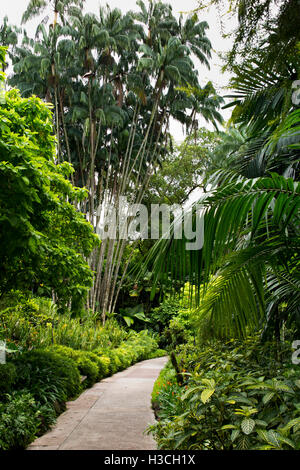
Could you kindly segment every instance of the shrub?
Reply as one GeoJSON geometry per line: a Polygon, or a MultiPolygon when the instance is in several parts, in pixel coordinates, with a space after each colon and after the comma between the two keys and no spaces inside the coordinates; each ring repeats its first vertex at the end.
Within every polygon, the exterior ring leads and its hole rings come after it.
{"type": "Polygon", "coordinates": [[[50,401],[50,403],[44,404],[37,403],[37,406],[39,414],[38,416],[39,426],[37,436],[42,436],[54,423],[55,425],[57,415],[66,409],[65,408],[64,403],[54,402],[53,405],[50,401]]]}
{"type": "Polygon", "coordinates": [[[151,326],[158,332],[160,333],[168,326],[171,319],[175,316],[177,316],[180,309],[180,300],[171,298],[162,302],[159,306],[153,309],[150,313],[151,326]]]}
{"type": "Polygon", "coordinates": [[[132,348],[130,346],[126,346],[124,345],[119,347],[115,350],[115,354],[117,354],[119,359],[121,362],[122,369],[124,369],[130,366],[133,362],[134,356],[132,348]]]}
{"type": "Polygon", "coordinates": [[[109,356],[110,360],[109,368],[110,374],[114,374],[119,371],[122,367],[121,366],[122,364],[118,354],[116,350],[114,349],[106,351],[106,352],[109,356]]]}
{"type": "Polygon", "coordinates": [[[86,355],[82,354],[76,362],[77,365],[81,374],[86,376],[87,378],[85,382],[84,383],[86,387],[90,387],[96,382],[98,375],[98,369],[97,365],[90,360],[86,355]]]}
{"type": "Polygon", "coordinates": [[[84,381],[84,385],[88,387],[92,386],[96,382],[99,372],[98,365],[89,357],[88,352],[73,349],[69,347],[60,345],[56,345],[47,349],[48,351],[54,351],[60,355],[70,358],[74,360],[81,374],[88,378],[84,381]]]}
{"type": "Polygon", "coordinates": [[[90,351],[98,347],[106,348],[111,347],[116,347],[127,338],[127,333],[125,329],[119,326],[115,319],[108,319],[104,327],[91,313],[86,312],[79,318],[72,318],[71,312],[67,311],[63,314],[58,314],[56,306],[50,299],[33,296],[30,292],[25,294],[18,291],[12,291],[0,300],[0,339],[6,339],[25,349],[48,347],[54,343],[66,346],[76,350],[86,350],[90,351]]]}
{"type": "Polygon", "coordinates": [[[161,357],[168,356],[168,352],[165,350],[159,348],[148,354],[148,359],[156,358],[161,357]]]}
{"type": "Polygon", "coordinates": [[[108,375],[109,369],[109,358],[107,358],[99,356],[93,352],[87,351],[84,354],[92,363],[96,365],[97,369],[97,373],[96,380],[100,380],[108,375]]]}
{"type": "Polygon", "coordinates": [[[152,405],[153,405],[158,402],[158,396],[163,387],[169,382],[176,380],[176,373],[172,366],[171,362],[169,360],[162,370],[160,371],[159,375],[154,384],[152,393],[151,398],[152,405]]]}
{"type": "Polygon", "coordinates": [[[74,360],[64,356],[62,356],[55,352],[44,350],[36,350],[23,353],[14,358],[13,361],[17,369],[17,379],[16,386],[18,389],[27,388],[34,396],[36,400],[43,404],[51,401],[53,404],[56,400],[63,401],[74,397],[79,393],[81,388],[80,383],[80,376],[79,371],[74,360]]]}
{"type": "Polygon", "coordinates": [[[30,393],[24,392],[14,392],[6,398],[8,398],[7,403],[0,404],[0,414],[1,418],[0,423],[0,450],[16,450],[26,448],[34,439],[40,425],[39,416],[39,412],[33,397],[30,393]]]}
{"type": "Polygon", "coordinates": [[[3,421],[1,415],[0,440],[0,445],[3,449],[24,448],[37,436],[42,434],[55,422],[56,416],[64,410],[66,400],[76,397],[82,389],[80,381],[80,373],[87,376],[84,386],[90,386],[96,381],[127,367],[139,360],[147,358],[157,350],[157,343],[154,337],[143,331],[139,333],[134,332],[126,333],[127,341],[119,341],[124,335],[113,324],[109,328],[109,334],[116,330],[118,335],[118,342],[112,342],[104,348],[101,343],[93,352],[74,349],[65,345],[54,344],[43,349],[37,349],[25,352],[17,352],[6,365],[0,365],[0,386],[3,393],[11,390],[12,385],[18,390],[10,395],[5,395],[8,401],[2,404],[0,410],[3,415],[3,421]],[[114,343],[118,347],[111,347],[114,343]],[[8,425],[11,431],[7,432],[8,425]]]}
{"type": "Polygon", "coordinates": [[[101,360],[105,369],[105,376],[108,367],[108,373],[113,374],[122,369],[129,367],[131,364],[140,360],[147,359],[157,348],[157,342],[146,330],[138,333],[132,331],[129,333],[127,341],[123,341],[117,348],[105,348],[107,349],[98,348],[93,351],[101,360]]]}
{"type": "Polygon", "coordinates": [[[0,399],[3,398],[3,394],[7,393],[11,391],[12,387],[16,381],[17,376],[16,375],[16,368],[13,364],[9,363],[5,363],[7,364],[0,364],[0,399]]]}
{"type": "Polygon", "coordinates": [[[111,360],[109,356],[104,354],[102,349],[97,351],[97,349],[92,352],[97,356],[98,360],[98,364],[99,372],[98,378],[99,380],[109,375],[110,373],[111,368],[110,363],[111,365],[111,360]]]}
{"type": "Polygon", "coordinates": [[[0,314],[0,327],[5,333],[5,338],[10,340],[23,347],[29,349],[40,346],[44,343],[51,344],[52,338],[52,328],[49,329],[52,325],[56,308],[50,299],[33,297],[28,294],[25,295],[18,291],[11,291],[2,301],[2,306],[6,305],[6,309],[1,309],[0,314]]]}
{"type": "MultiPolygon", "coordinates": [[[[156,400],[159,404],[159,422],[149,428],[155,435],[159,448],[166,449],[234,450],[251,449],[300,449],[300,388],[299,371],[288,362],[279,363],[274,356],[267,355],[268,346],[261,347],[254,338],[244,341],[231,341],[226,344],[217,341],[198,347],[192,345],[183,347],[177,350],[177,358],[182,367],[187,367],[186,383],[179,391],[179,398],[162,390],[158,390],[156,400]]],[[[182,369],[183,375],[186,369],[182,369]]]]}
{"type": "Polygon", "coordinates": [[[178,345],[183,344],[188,342],[189,337],[188,333],[185,328],[176,317],[170,323],[168,327],[164,329],[160,337],[159,344],[160,347],[170,349],[175,349],[178,345]]]}

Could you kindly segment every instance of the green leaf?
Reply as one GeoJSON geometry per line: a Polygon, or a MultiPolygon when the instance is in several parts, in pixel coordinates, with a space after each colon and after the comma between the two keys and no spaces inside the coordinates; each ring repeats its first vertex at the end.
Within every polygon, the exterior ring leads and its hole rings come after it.
{"type": "Polygon", "coordinates": [[[278,440],[279,435],[273,430],[269,430],[268,432],[267,430],[268,442],[270,443],[277,447],[280,447],[279,438],[278,440]]]}
{"type": "Polygon", "coordinates": [[[288,385],[283,382],[278,381],[274,381],[274,385],[276,390],[283,391],[287,391],[288,393],[288,391],[292,392],[292,390],[288,385]]]}
{"type": "Polygon", "coordinates": [[[237,428],[236,425],[228,424],[229,425],[225,425],[221,427],[221,430],[231,429],[235,429],[237,428]]]}
{"type": "Polygon", "coordinates": [[[278,439],[279,441],[284,443],[293,448],[295,448],[295,446],[294,442],[290,439],[284,436],[278,436],[278,439]]]}
{"type": "Polygon", "coordinates": [[[134,322],[134,321],[131,317],[125,316],[123,318],[128,326],[131,326],[134,322]]]}
{"type": "Polygon", "coordinates": [[[260,438],[266,442],[269,443],[268,432],[269,431],[258,429],[257,432],[260,438]]]}
{"type": "Polygon", "coordinates": [[[241,435],[238,440],[237,443],[237,449],[241,450],[245,450],[249,449],[250,444],[249,439],[247,435],[241,435]]]}
{"type": "Polygon", "coordinates": [[[240,433],[239,429],[236,429],[232,431],[231,436],[231,440],[233,443],[236,439],[240,434],[240,433]]]}
{"type": "Polygon", "coordinates": [[[203,378],[202,381],[202,383],[206,384],[209,388],[214,389],[215,385],[215,381],[216,380],[212,379],[203,378]]]}
{"type": "Polygon", "coordinates": [[[251,433],[253,430],[255,426],[255,422],[253,419],[249,418],[245,418],[241,423],[241,428],[244,433],[245,434],[247,435],[251,433]]]}
{"type": "Polygon", "coordinates": [[[208,401],[215,391],[215,389],[204,389],[201,394],[201,400],[204,404],[208,401]]]}
{"type": "Polygon", "coordinates": [[[81,104],[82,103],[88,105],[88,98],[86,94],[82,91],[80,97],[81,104]]]}
{"type": "Polygon", "coordinates": [[[266,404],[274,397],[275,393],[273,392],[269,392],[263,396],[262,400],[264,404],[266,404]]]}
{"type": "MultiPolygon", "coordinates": [[[[300,426],[300,417],[296,418],[295,418],[289,421],[282,429],[284,431],[288,431],[293,427],[297,427],[300,426]]],[[[295,432],[295,428],[294,429],[295,432]]]]}

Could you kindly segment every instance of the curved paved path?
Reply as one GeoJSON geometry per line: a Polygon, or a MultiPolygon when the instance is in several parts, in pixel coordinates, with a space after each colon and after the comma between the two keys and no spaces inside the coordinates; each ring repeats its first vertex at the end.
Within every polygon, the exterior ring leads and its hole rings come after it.
{"type": "Polygon", "coordinates": [[[53,429],[35,440],[27,449],[32,450],[156,450],[155,440],[150,436],[143,433],[147,426],[155,421],[154,415],[151,405],[151,394],[155,380],[169,358],[163,357],[140,362],[97,383],[91,388],[86,390],[75,400],[67,403],[67,410],[59,416],[53,429]]]}

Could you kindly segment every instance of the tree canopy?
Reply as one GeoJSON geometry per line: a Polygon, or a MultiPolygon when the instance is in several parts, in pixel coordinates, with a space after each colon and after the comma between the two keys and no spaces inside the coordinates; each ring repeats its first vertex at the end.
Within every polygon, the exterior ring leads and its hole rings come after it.
{"type": "MultiPolygon", "coordinates": [[[[58,165],[55,163],[56,153],[55,139],[53,129],[51,107],[45,104],[37,97],[22,98],[17,90],[13,89],[5,93],[5,99],[0,107],[1,120],[0,133],[1,160],[0,165],[1,193],[0,198],[1,215],[0,250],[1,280],[1,294],[12,288],[36,289],[55,295],[61,307],[66,306],[69,301],[76,303],[90,287],[92,282],[92,273],[85,259],[99,241],[93,232],[93,228],[73,205],[87,197],[86,190],[72,186],[68,178],[73,170],[67,162],[58,165]]],[[[2,47],[2,64],[5,58],[2,47]]]]}

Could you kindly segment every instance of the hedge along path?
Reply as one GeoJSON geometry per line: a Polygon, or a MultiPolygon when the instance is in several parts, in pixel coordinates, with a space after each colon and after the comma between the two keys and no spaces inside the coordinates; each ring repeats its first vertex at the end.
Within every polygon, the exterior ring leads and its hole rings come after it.
{"type": "Polygon", "coordinates": [[[167,362],[168,357],[161,357],[140,362],[97,383],[91,388],[83,392],[76,400],[67,402],[67,410],[58,417],[56,424],[51,430],[31,443],[27,450],[156,450],[156,444],[152,436],[143,434],[148,425],[154,423],[155,419],[151,404],[151,395],[154,383],[160,371],[167,362]]]}

